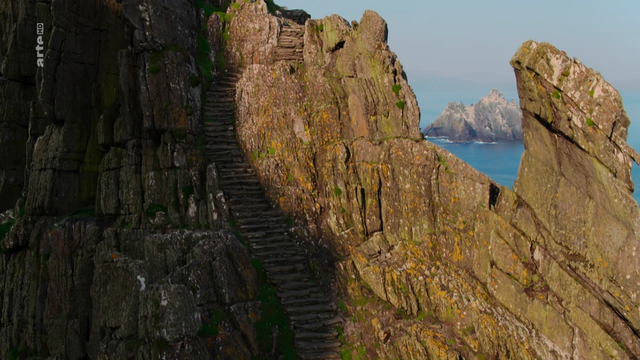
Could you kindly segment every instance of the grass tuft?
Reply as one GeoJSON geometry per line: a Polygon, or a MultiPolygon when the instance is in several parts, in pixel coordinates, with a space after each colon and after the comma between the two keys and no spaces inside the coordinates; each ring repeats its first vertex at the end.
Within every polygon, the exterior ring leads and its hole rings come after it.
{"type": "Polygon", "coordinates": [[[401,89],[402,88],[401,85],[397,84],[396,84],[392,86],[392,91],[398,96],[399,96],[399,92],[401,89]]]}
{"type": "Polygon", "coordinates": [[[335,196],[340,196],[342,194],[342,190],[337,186],[335,186],[333,191],[335,196]]]}
{"type": "Polygon", "coordinates": [[[406,104],[402,100],[398,100],[396,103],[396,105],[400,110],[404,109],[406,104]]]}

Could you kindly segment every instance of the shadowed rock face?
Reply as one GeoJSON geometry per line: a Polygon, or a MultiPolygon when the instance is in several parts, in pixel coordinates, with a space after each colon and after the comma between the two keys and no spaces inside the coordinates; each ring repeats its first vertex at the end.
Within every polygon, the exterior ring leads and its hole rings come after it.
{"type": "MultiPolygon", "coordinates": [[[[638,205],[633,201],[629,169],[637,154],[624,143],[629,122],[616,91],[596,73],[547,44],[525,43],[511,61],[517,77],[526,150],[514,192],[498,185],[446,151],[419,138],[415,97],[401,75],[401,67],[386,45],[386,26],[376,13],[366,12],[359,25],[334,16],[306,22],[303,61],[269,61],[268,55],[249,62],[237,90],[239,140],[271,198],[295,218],[294,232],[315,251],[331,253],[338,278],[333,285],[344,300],[343,315],[350,319],[344,327],[347,351],[383,358],[537,358],[578,359],[633,358],[640,357],[637,296],[638,286],[638,205]],[[399,98],[408,105],[399,113],[394,102],[399,98]],[[394,97],[393,84],[401,84],[398,97],[394,97]]],[[[242,17],[243,8],[232,26],[241,29],[272,21],[267,13],[242,17]]],[[[232,50],[246,55],[252,49],[232,42],[232,50]]],[[[261,45],[264,50],[278,43],[276,37],[261,45]]]]}
{"type": "MultiPolygon", "coordinates": [[[[255,298],[258,283],[246,249],[230,234],[214,166],[208,165],[200,146],[202,79],[195,63],[198,33],[204,23],[192,1],[134,0],[65,0],[46,2],[9,0],[0,5],[0,211],[15,208],[15,225],[4,235],[11,222],[0,221],[0,358],[43,359],[125,359],[129,358],[248,359],[257,352],[254,322],[260,315],[255,298]],[[44,68],[35,67],[36,25],[44,23],[44,68]],[[213,319],[221,311],[230,315],[224,319],[213,319]],[[218,325],[225,330],[215,337],[218,325]]],[[[225,1],[214,1],[214,6],[228,5],[225,1]]]]}
{"type": "Polygon", "coordinates": [[[335,16],[299,23],[268,14],[264,1],[244,2],[229,8],[227,44],[221,47],[221,16],[209,21],[187,1],[144,0],[116,2],[61,0],[50,3],[13,2],[0,8],[3,31],[0,36],[2,151],[27,138],[26,146],[8,161],[0,151],[0,209],[16,201],[16,222],[0,243],[0,358],[17,353],[24,358],[115,359],[133,358],[248,359],[258,351],[253,323],[258,317],[256,276],[247,251],[228,231],[229,217],[216,170],[199,151],[201,86],[193,78],[198,32],[206,23],[212,49],[223,50],[230,67],[246,66],[236,90],[238,137],[269,196],[294,218],[291,231],[308,248],[319,283],[332,287],[343,301],[345,351],[368,358],[497,359],[640,359],[639,245],[640,215],[632,196],[631,162],[640,158],[625,142],[629,122],[617,92],[598,74],[546,43],[525,42],[512,60],[518,84],[526,149],[514,191],[501,187],[448,152],[423,140],[419,130],[419,108],[399,61],[386,43],[388,26],[376,12],[366,11],[358,24],[335,16]],[[27,63],[31,57],[20,41],[39,17],[44,21],[48,53],[42,71],[27,63]],[[219,330],[218,336],[199,333],[207,323],[219,330]],[[13,188],[22,189],[20,196],[5,197],[13,188]],[[174,230],[179,227],[217,231],[174,230]],[[224,308],[225,321],[215,315],[224,308]]]}
{"type": "Polygon", "coordinates": [[[513,140],[522,139],[521,113],[520,109],[515,101],[508,102],[495,88],[490,93],[478,102],[467,107],[462,104],[449,103],[447,107],[423,132],[424,136],[445,137],[452,141],[474,141],[493,142],[501,140],[513,140]]]}

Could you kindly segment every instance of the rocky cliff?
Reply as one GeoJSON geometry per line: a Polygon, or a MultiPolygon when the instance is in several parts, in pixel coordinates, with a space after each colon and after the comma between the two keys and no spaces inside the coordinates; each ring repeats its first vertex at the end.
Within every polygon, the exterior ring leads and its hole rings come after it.
{"type": "Polygon", "coordinates": [[[0,359],[259,359],[279,356],[313,358],[452,359],[634,359],[640,357],[640,312],[637,256],[640,214],[632,195],[631,162],[640,158],[625,142],[629,123],[619,95],[599,74],[546,43],[525,42],[513,58],[521,106],[525,152],[514,190],[502,187],[446,151],[425,141],[419,130],[419,107],[400,63],[387,44],[387,23],[372,10],[350,23],[336,15],[312,21],[302,12],[281,11],[262,0],[225,3],[156,0],[17,2],[0,5],[3,31],[0,37],[2,132],[0,166],[0,210],[7,211],[0,229],[0,359]],[[35,66],[36,23],[44,23],[44,68],[35,66]]]}
{"type": "Polygon", "coordinates": [[[217,70],[204,50],[220,48],[218,42],[206,43],[205,13],[229,5],[221,2],[163,1],[64,0],[51,2],[11,1],[0,3],[0,73],[0,211],[13,210],[13,218],[2,222],[0,237],[0,359],[46,359],[209,358],[248,359],[259,352],[254,324],[260,317],[258,277],[246,249],[233,234],[220,199],[215,165],[208,165],[201,143],[203,89],[217,70]],[[43,56],[43,68],[36,63],[38,50],[43,56]]]}
{"type": "MultiPolygon", "coordinates": [[[[327,281],[337,294],[342,315],[347,319],[341,333],[343,352],[367,358],[435,359],[636,358],[640,355],[637,318],[640,313],[637,295],[638,206],[632,198],[631,161],[639,157],[624,141],[629,123],[618,93],[595,72],[546,43],[526,42],[512,59],[518,82],[526,151],[514,191],[500,186],[444,150],[420,139],[415,98],[397,59],[386,44],[387,25],[376,13],[366,11],[359,24],[334,16],[306,22],[302,60],[274,61],[270,51],[278,46],[276,35],[261,42],[261,51],[231,39],[232,53],[244,55],[246,69],[237,86],[238,137],[269,196],[294,218],[293,231],[301,243],[308,243],[311,256],[322,258],[318,272],[335,271],[335,281],[327,281]]],[[[237,29],[255,28],[269,22],[269,14],[235,17],[237,29]]]]}
{"type": "Polygon", "coordinates": [[[472,141],[493,142],[501,140],[513,140],[522,139],[522,127],[521,123],[522,113],[515,100],[508,102],[497,89],[492,89],[490,93],[477,103],[466,106],[461,102],[457,104],[450,102],[445,109],[423,132],[424,136],[445,137],[452,141],[472,141]]]}

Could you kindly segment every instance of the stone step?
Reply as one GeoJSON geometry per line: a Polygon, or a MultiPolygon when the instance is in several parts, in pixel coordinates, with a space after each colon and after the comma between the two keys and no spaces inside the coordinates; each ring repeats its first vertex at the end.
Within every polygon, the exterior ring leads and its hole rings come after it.
{"type": "Polygon", "coordinates": [[[238,227],[243,231],[264,231],[277,230],[286,231],[286,227],[284,224],[280,224],[266,222],[262,224],[255,224],[239,225],[238,227]]]}
{"type": "Polygon", "coordinates": [[[285,310],[290,314],[298,314],[315,313],[332,312],[335,310],[332,304],[319,304],[315,305],[293,306],[285,306],[285,310]]]}
{"type": "Polygon", "coordinates": [[[301,263],[297,263],[299,264],[282,265],[274,266],[270,266],[264,265],[264,267],[268,274],[271,273],[271,274],[282,273],[292,273],[304,270],[305,269],[305,265],[301,263]]]}
{"type": "MultiPolygon", "coordinates": [[[[262,190],[257,190],[251,191],[241,190],[227,189],[223,192],[227,193],[232,196],[247,196],[251,195],[262,198],[264,195],[262,190]]],[[[241,163],[243,162],[240,158],[237,162],[241,163]]],[[[249,216],[253,214],[248,214],[249,216]]],[[[236,215],[237,217],[237,214],[233,214],[236,215]]]]}
{"type": "Polygon", "coordinates": [[[342,357],[339,353],[331,351],[317,352],[313,351],[313,352],[300,353],[299,355],[301,360],[316,360],[321,359],[325,360],[342,359],[342,357]]]}
{"type": "Polygon", "coordinates": [[[282,235],[276,235],[276,236],[257,238],[252,238],[247,240],[252,244],[261,244],[277,242],[292,241],[288,236],[282,235]]]}
{"type": "Polygon", "coordinates": [[[251,245],[251,247],[255,250],[265,250],[269,249],[270,250],[281,249],[285,249],[292,246],[292,244],[289,240],[284,242],[272,243],[256,245],[251,245]]]}
{"type": "Polygon", "coordinates": [[[274,259],[265,260],[263,265],[278,265],[282,263],[289,263],[287,264],[296,263],[301,263],[305,262],[306,258],[306,257],[299,255],[295,256],[291,256],[274,259]]]}
{"type": "Polygon", "coordinates": [[[321,295],[318,288],[316,287],[310,287],[306,289],[288,290],[284,290],[280,292],[277,292],[278,297],[282,299],[294,298],[305,297],[313,297],[314,294],[321,295]]]}
{"type": "MultiPolygon", "coordinates": [[[[271,237],[275,235],[279,235],[283,236],[286,235],[286,231],[287,230],[283,229],[273,228],[275,229],[265,229],[257,231],[250,231],[242,230],[242,234],[248,239],[271,237]]],[[[289,241],[293,246],[293,242],[289,241]]],[[[262,245],[264,244],[259,244],[262,245]]]]}
{"type": "Polygon", "coordinates": [[[342,343],[338,341],[325,341],[321,342],[301,341],[295,341],[295,347],[305,349],[336,349],[341,347],[342,343]]]}
{"type": "MultiPolygon", "coordinates": [[[[235,178],[240,179],[254,179],[258,182],[257,177],[255,174],[243,173],[239,174],[229,173],[225,173],[221,175],[224,177],[222,178],[229,179],[235,178]]],[[[235,141],[235,136],[234,139],[235,141]]]]}
{"type": "Polygon", "coordinates": [[[256,176],[255,171],[249,166],[250,167],[228,168],[222,168],[221,167],[220,172],[222,176],[227,175],[237,175],[246,174],[254,176],[256,176]]]}
{"type": "Polygon", "coordinates": [[[238,145],[216,144],[213,144],[209,145],[204,145],[205,149],[210,150],[208,149],[217,150],[239,150],[239,149],[238,145]]]}
{"type": "MultiPolygon", "coordinates": [[[[268,217],[264,218],[256,217],[252,217],[248,218],[237,218],[238,222],[244,225],[252,225],[263,224],[267,222],[273,223],[277,223],[281,224],[285,222],[286,220],[282,217],[268,217]]],[[[269,206],[263,210],[270,209],[270,205],[266,205],[269,206]]],[[[267,240],[262,240],[265,241],[267,240]]]]}
{"type": "MultiPolygon", "coordinates": [[[[293,273],[291,274],[273,274],[269,276],[269,279],[275,282],[294,281],[301,281],[305,280],[309,278],[309,275],[305,273],[293,273]]],[[[287,254],[282,256],[297,256],[295,255],[290,255],[287,254]]],[[[263,260],[263,262],[269,260],[271,259],[266,259],[268,260],[263,260]]],[[[280,259],[278,258],[270,258],[273,259],[280,259]]],[[[282,304],[284,305],[284,301],[282,304]]]]}
{"type": "Polygon", "coordinates": [[[333,318],[329,318],[325,320],[309,322],[303,322],[296,324],[295,328],[307,330],[316,330],[329,327],[334,327],[339,324],[343,322],[343,318],[335,317],[333,318]]]}
{"type": "Polygon", "coordinates": [[[337,331],[333,330],[334,331],[320,331],[316,332],[310,331],[303,331],[295,333],[295,339],[304,340],[323,340],[328,339],[332,340],[337,339],[338,335],[337,331]]]}
{"type": "Polygon", "coordinates": [[[320,296],[318,297],[296,298],[282,301],[282,305],[285,306],[285,305],[296,306],[308,305],[324,303],[330,302],[330,298],[320,296]]]}
{"type": "Polygon", "coordinates": [[[245,217],[243,218],[252,217],[261,217],[266,219],[272,216],[279,216],[282,214],[278,211],[275,211],[263,212],[259,214],[256,214],[252,212],[238,211],[234,211],[232,207],[232,211],[237,218],[245,217]]]}
{"type": "Polygon", "coordinates": [[[235,137],[234,125],[217,124],[213,122],[205,122],[203,126],[203,130],[207,133],[212,133],[210,134],[216,135],[229,134],[229,136],[233,136],[234,139],[235,137]]]}
{"type": "Polygon", "coordinates": [[[333,314],[324,312],[322,313],[314,313],[295,315],[290,315],[289,317],[291,321],[295,324],[302,323],[307,323],[323,321],[323,320],[333,318],[333,314]]]}
{"type": "Polygon", "coordinates": [[[259,185],[260,183],[257,179],[247,178],[237,178],[227,177],[223,176],[222,179],[225,183],[229,184],[246,185],[259,185]]]}
{"type": "Polygon", "coordinates": [[[293,291],[304,291],[315,292],[319,291],[316,285],[310,281],[293,281],[277,284],[276,284],[279,289],[284,292],[293,291]]]}
{"type": "MultiPolygon", "coordinates": [[[[231,208],[234,210],[253,210],[260,211],[260,209],[268,209],[272,207],[266,202],[256,202],[254,198],[253,203],[239,204],[235,203],[231,203],[231,208]]],[[[247,224],[252,222],[251,220],[255,219],[255,222],[260,222],[262,223],[266,220],[263,218],[250,217],[242,218],[242,222],[247,223],[247,224]]]]}
{"type": "MultiPolygon", "coordinates": [[[[287,255],[294,255],[299,253],[299,249],[292,247],[284,249],[275,249],[254,250],[253,253],[261,259],[265,259],[282,256],[287,255]]],[[[274,278],[281,275],[307,275],[305,274],[274,274],[269,277],[274,278]]]]}

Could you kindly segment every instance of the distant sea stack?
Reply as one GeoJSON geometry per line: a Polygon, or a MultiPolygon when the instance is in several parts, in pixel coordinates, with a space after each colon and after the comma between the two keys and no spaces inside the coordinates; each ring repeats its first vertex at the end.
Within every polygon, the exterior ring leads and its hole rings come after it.
{"type": "Polygon", "coordinates": [[[462,102],[458,104],[450,102],[442,113],[424,131],[424,136],[435,137],[447,137],[450,141],[461,142],[472,141],[493,142],[501,140],[519,140],[523,139],[521,122],[522,112],[515,100],[508,102],[501,93],[494,89],[476,104],[472,104],[466,107],[462,102]]]}

